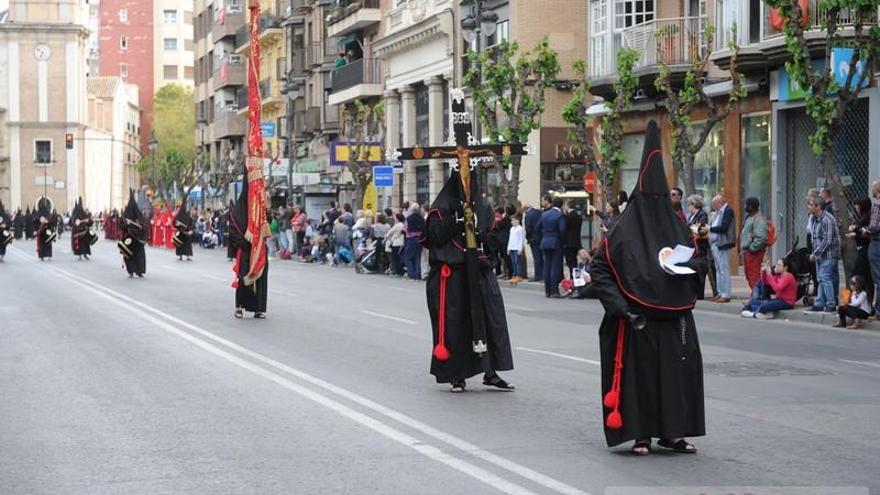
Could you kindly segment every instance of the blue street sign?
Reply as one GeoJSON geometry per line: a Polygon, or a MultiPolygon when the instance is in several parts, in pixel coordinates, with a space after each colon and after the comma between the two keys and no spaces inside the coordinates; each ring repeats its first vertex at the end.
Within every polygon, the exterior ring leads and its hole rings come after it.
{"type": "Polygon", "coordinates": [[[392,187],[393,185],[394,168],[390,166],[378,166],[373,168],[374,185],[377,187],[392,187]]]}
{"type": "Polygon", "coordinates": [[[276,126],[274,122],[270,121],[261,121],[261,128],[263,137],[276,137],[276,126]]]}

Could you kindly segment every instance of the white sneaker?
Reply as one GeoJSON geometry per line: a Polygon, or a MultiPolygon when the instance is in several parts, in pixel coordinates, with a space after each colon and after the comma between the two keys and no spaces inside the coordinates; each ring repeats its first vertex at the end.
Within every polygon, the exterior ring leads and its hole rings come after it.
{"type": "Polygon", "coordinates": [[[755,313],[755,318],[765,320],[770,319],[774,319],[774,314],[772,313],[763,313],[757,312],[759,313],[755,313]]]}
{"type": "Polygon", "coordinates": [[[752,312],[747,310],[744,310],[741,312],[741,316],[745,318],[753,318],[755,317],[755,313],[752,312]]]}

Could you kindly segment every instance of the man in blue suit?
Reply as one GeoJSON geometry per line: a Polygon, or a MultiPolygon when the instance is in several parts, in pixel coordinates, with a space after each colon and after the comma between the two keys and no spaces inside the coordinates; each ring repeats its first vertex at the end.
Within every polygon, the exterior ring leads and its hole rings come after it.
{"type": "Polygon", "coordinates": [[[542,199],[542,209],[534,208],[529,205],[525,205],[525,213],[524,224],[526,239],[531,251],[534,261],[534,276],[533,281],[543,280],[543,257],[541,249],[541,233],[540,226],[542,210],[550,205],[544,205],[542,199]]]}
{"type": "Polygon", "coordinates": [[[544,196],[544,201],[551,204],[550,208],[543,212],[540,220],[541,248],[544,261],[544,271],[545,297],[559,298],[558,287],[562,279],[563,263],[563,253],[566,224],[565,217],[561,210],[562,200],[558,198],[552,199],[548,196],[544,196]]]}

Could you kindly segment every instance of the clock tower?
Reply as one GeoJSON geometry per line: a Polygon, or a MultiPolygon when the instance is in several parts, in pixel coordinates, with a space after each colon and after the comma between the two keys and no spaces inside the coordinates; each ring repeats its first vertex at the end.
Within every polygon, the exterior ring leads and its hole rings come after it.
{"type": "Polygon", "coordinates": [[[82,141],[87,121],[87,99],[86,85],[87,67],[88,7],[86,0],[58,0],[51,2],[28,0],[10,0],[7,16],[0,21],[0,197],[8,208],[33,207],[41,196],[48,196],[59,213],[67,211],[84,189],[83,179],[85,162],[82,141]],[[73,146],[70,150],[64,145],[67,134],[73,135],[73,146]]]}

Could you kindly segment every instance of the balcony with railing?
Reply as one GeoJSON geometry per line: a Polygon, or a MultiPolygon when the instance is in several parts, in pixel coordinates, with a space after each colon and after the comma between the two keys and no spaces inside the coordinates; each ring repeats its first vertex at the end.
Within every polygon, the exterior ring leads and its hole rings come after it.
{"type": "Polygon", "coordinates": [[[283,102],[280,92],[279,84],[271,79],[267,78],[259,81],[259,91],[261,99],[262,110],[267,111],[279,109],[283,102]]]}
{"type": "Polygon", "coordinates": [[[707,25],[706,17],[683,17],[656,19],[632,26],[618,33],[609,33],[607,37],[590,40],[595,45],[591,67],[591,88],[596,95],[605,96],[610,94],[611,86],[617,77],[617,72],[615,55],[620,47],[636,50],[640,55],[633,69],[634,74],[640,78],[640,88],[653,91],[653,80],[659,72],[660,64],[664,63],[668,66],[673,79],[687,71],[695,57],[701,56],[706,47],[702,37],[707,25]],[[597,51],[604,47],[613,47],[613,50],[605,50],[597,56],[597,51]]]}
{"type": "Polygon", "coordinates": [[[212,124],[213,130],[212,135],[213,139],[222,139],[232,137],[245,136],[245,118],[239,112],[237,106],[231,106],[217,109],[215,114],[215,118],[212,124]]]}
{"type": "Polygon", "coordinates": [[[250,33],[248,24],[246,23],[238,28],[235,34],[235,43],[234,45],[236,53],[246,55],[250,53],[250,33]]]}
{"type": "Polygon", "coordinates": [[[212,37],[215,42],[227,37],[236,36],[239,29],[246,25],[246,16],[239,6],[229,6],[225,8],[218,8],[215,14],[212,29],[212,37]]]}
{"type": "Polygon", "coordinates": [[[328,101],[330,105],[344,104],[359,99],[379,96],[383,94],[381,65],[378,59],[360,59],[335,69],[331,73],[331,94],[328,101]]]}
{"type": "Polygon", "coordinates": [[[327,18],[327,37],[342,36],[362,30],[372,25],[380,23],[382,19],[382,15],[379,0],[342,0],[339,5],[332,9],[327,18]]]}
{"type": "Polygon", "coordinates": [[[261,44],[269,45],[283,41],[284,34],[284,30],[282,25],[283,19],[267,12],[260,15],[260,40],[261,44]]]}
{"type": "Polygon", "coordinates": [[[246,84],[246,57],[238,54],[227,54],[221,58],[213,74],[213,85],[215,90],[231,86],[242,86],[246,84]]]}

